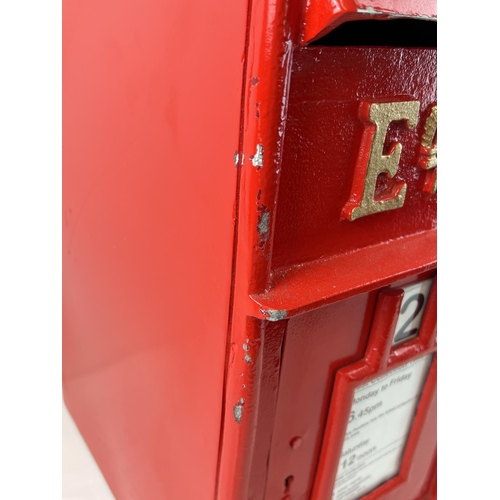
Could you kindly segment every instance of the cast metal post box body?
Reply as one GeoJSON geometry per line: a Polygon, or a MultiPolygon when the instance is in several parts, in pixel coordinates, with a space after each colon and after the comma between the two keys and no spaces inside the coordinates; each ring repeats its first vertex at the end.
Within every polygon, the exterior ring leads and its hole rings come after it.
{"type": "Polygon", "coordinates": [[[436,498],[436,105],[435,2],[381,0],[208,2],[64,0],[63,9],[63,385],[66,404],[117,499],[242,500],[412,500],[436,498]]]}

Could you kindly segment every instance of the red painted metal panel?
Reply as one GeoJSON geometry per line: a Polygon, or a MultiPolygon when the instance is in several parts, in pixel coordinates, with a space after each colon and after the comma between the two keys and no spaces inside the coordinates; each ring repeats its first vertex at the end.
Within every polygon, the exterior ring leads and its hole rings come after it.
{"type": "MultiPolygon", "coordinates": [[[[263,451],[263,442],[268,439],[269,420],[274,418],[273,444],[278,428],[286,428],[294,410],[281,414],[275,404],[262,405],[263,373],[269,374],[273,388],[279,376],[279,394],[285,389],[283,375],[287,358],[287,350],[266,357],[265,339],[271,334],[274,347],[288,337],[288,329],[294,321],[293,316],[348,297],[353,305],[364,297],[355,294],[366,293],[433,268],[436,262],[435,197],[426,195],[412,202],[423,211],[415,217],[408,211],[387,218],[387,225],[395,224],[397,228],[364,234],[369,222],[354,225],[352,240],[343,247],[334,247],[341,240],[330,237],[339,220],[341,208],[347,200],[342,189],[350,188],[349,182],[333,186],[329,191],[321,186],[321,167],[326,175],[331,153],[339,144],[330,144],[328,149],[317,148],[313,151],[314,161],[298,166],[317,179],[305,190],[293,176],[295,164],[287,145],[294,137],[288,128],[288,119],[293,119],[293,98],[298,108],[302,96],[293,97],[293,64],[291,48],[298,43],[298,22],[302,13],[283,1],[272,3],[257,1],[252,3],[249,19],[248,65],[245,72],[245,97],[243,102],[242,141],[238,154],[240,170],[234,296],[231,325],[231,353],[228,365],[224,408],[224,425],[219,478],[218,499],[262,500],[261,492],[266,488],[266,500],[304,498],[308,496],[296,495],[284,470],[272,468],[263,451]],[[308,245],[303,238],[317,213],[332,203],[338,205],[339,212],[316,228],[319,245],[308,245]],[[291,213],[279,220],[281,199],[304,202],[309,207],[308,218],[291,213]],[[291,229],[296,231],[295,236],[281,246],[285,260],[281,264],[275,255],[280,249],[280,233],[291,229]],[[267,322],[248,321],[248,316],[275,321],[284,326],[268,331],[267,322]],[[250,349],[257,364],[245,362],[245,349],[250,349]],[[298,256],[293,245],[302,245],[310,249],[298,256]],[[288,172],[290,183],[282,182],[288,172]]],[[[396,64],[401,51],[385,51],[385,56],[365,67],[373,53],[364,48],[369,57],[355,61],[345,90],[341,85],[325,84],[324,90],[331,95],[337,92],[352,92],[351,104],[358,98],[379,96],[375,90],[378,85],[385,86],[386,99],[412,89],[427,109],[435,99],[435,51],[423,52],[424,67],[420,73],[414,66],[417,51],[408,50],[404,55],[412,60],[409,67],[396,64]],[[381,77],[382,81],[370,76],[370,71],[381,77]],[[356,79],[356,70],[366,77],[356,79]],[[389,68],[378,68],[381,63],[387,64],[389,68]]],[[[331,113],[325,113],[322,127],[311,127],[310,117],[295,126],[305,128],[309,136],[327,134],[331,128],[357,126],[359,119],[356,113],[342,116],[350,123],[343,124],[331,113]]],[[[330,59],[317,70],[318,79],[326,72],[325,81],[336,72],[341,80],[342,73],[330,59]]],[[[406,157],[403,167],[413,183],[426,176],[406,157]]],[[[422,124],[414,137],[405,138],[396,125],[393,140],[406,141],[404,145],[416,149],[422,124]]],[[[344,176],[352,175],[359,146],[353,140],[344,176]]],[[[346,321],[354,323],[370,312],[353,308],[353,312],[347,312],[346,321]]],[[[301,463],[309,469],[300,471],[311,483],[316,473],[315,462],[301,463]]],[[[300,388],[304,382],[304,370],[296,369],[291,392],[300,388]]],[[[416,458],[428,477],[430,463],[425,454],[416,458]]],[[[419,445],[427,449],[433,441],[432,432],[419,445]]],[[[307,414],[306,405],[301,405],[296,414],[307,414]]],[[[328,53],[341,53],[341,49],[323,49],[328,53]]],[[[433,421],[433,408],[429,406],[428,418],[433,421]]],[[[355,335],[357,345],[361,350],[362,340],[355,335]]],[[[314,370],[314,360],[309,358],[309,369],[314,370]]],[[[290,433],[283,442],[290,448],[290,433]]],[[[322,435],[318,434],[315,443],[321,443],[322,435]]],[[[370,219],[379,219],[386,214],[378,214],[370,219]]],[[[417,194],[418,186],[412,186],[413,193],[417,194]]],[[[275,451],[272,443],[268,453],[275,451]]]]}
{"type": "Polygon", "coordinates": [[[398,18],[413,18],[427,20],[437,20],[437,8],[435,0],[308,0],[306,10],[302,38],[302,43],[308,43],[321,37],[342,23],[348,21],[366,19],[384,20],[398,18]]]}
{"type": "Polygon", "coordinates": [[[272,286],[269,291],[251,296],[252,302],[249,308],[252,314],[258,317],[269,317],[278,313],[288,318],[330,303],[382,286],[434,267],[436,263],[436,248],[437,240],[436,229],[403,238],[360,249],[342,255],[320,259],[310,262],[276,270],[273,277],[272,286]]]}
{"type": "MultiPolygon", "coordinates": [[[[289,500],[302,499],[325,500],[331,498],[334,478],[350,408],[353,387],[369,376],[379,376],[388,370],[387,359],[391,368],[417,356],[435,351],[436,299],[434,290],[429,299],[419,338],[407,342],[390,351],[395,322],[394,317],[399,307],[400,295],[398,287],[429,278],[434,272],[430,271],[396,283],[389,290],[389,299],[396,299],[383,307],[376,306],[379,291],[362,294],[301,315],[289,320],[285,340],[273,439],[270,451],[266,499],[285,498],[289,500]],[[290,444],[299,437],[301,446],[295,447],[290,444]],[[294,478],[288,481],[289,487],[285,488],[286,478],[294,478]]],[[[415,420],[406,450],[405,460],[398,479],[387,483],[378,492],[362,498],[405,500],[417,499],[426,492],[428,478],[435,469],[435,372],[427,377],[426,389],[419,404],[419,417],[415,420]]]]}
{"type": "Polygon", "coordinates": [[[429,194],[422,191],[427,172],[418,165],[420,142],[428,112],[436,102],[436,49],[345,47],[308,47],[295,50],[292,70],[290,94],[273,252],[273,268],[280,268],[330,255],[346,254],[350,251],[431,229],[436,227],[436,194],[429,194]],[[400,96],[420,102],[420,118],[416,127],[410,131],[405,121],[395,121],[388,129],[386,146],[397,141],[403,146],[398,171],[392,180],[381,176],[377,189],[382,192],[398,182],[407,183],[404,207],[350,221],[342,217],[343,208],[350,196],[358,153],[361,149],[365,126],[360,116],[361,100],[391,99],[396,101],[400,96]]]}
{"type": "MultiPolygon", "coordinates": [[[[397,179],[409,181],[405,207],[348,223],[340,214],[348,200],[364,126],[358,112],[360,98],[418,98],[425,113],[435,101],[435,51],[426,49],[300,48],[305,2],[253,0],[248,5],[226,1],[216,4],[126,0],[80,3],[64,0],[64,173],[63,200],[64,394],[68,406],[118,499],[166,498],[236,500],[308,499],[314,483],[326,491],[334,476],[325,464],[337,444],[322,446],[335,373],[365,357],[378,291],[396,281],[426,277],[436,264],[436,197],[419,189],[426,173],[417,160],[422,123],[411,133],[397,122],[389,127],[390,140],[401,142],[404,150],[397,179]]],[[[426,409],[419,418],[419,438],[411,437],[412,465],[406,464],[406,494],[427,494],[433,487],[435,391],[425,389],[426,409]]],[[[393,352],[407,356],[418,354],[411,342],[393,352]]],[[[409,499],[387,486],[387,499],[409,499]]],[[[305,22],[309,30],[313,3],[309,2],[305,22]]]]}
{"type": "MultiPolygon", "coordinates": [[[[355,388],[382,375],[416,357],[435,352],[436,348],[436,282],[433,288],[418,337],[399,346],[391,346],[403,293],[396,288],[382,291],[379,296],[368,345],[363,359],[351,365],[344,366],[337,372],[319,464],[312,497],[313,500],[327,500],[331,498],[335,478],[332,472],[337,470],[343,443],[343,438],[349,417],[350,405],[345,403],[352,401],[355,388]]],[[[436,355],[432,363],[411,429],[400,470],[397,476],[387,481],[370,493],[362,497],[367,500],[384,499],[399,500],[419,498],[433,464],[435,445],[435,410],[433,406],[436,387],[436,355]],[[416,448],[420,448],[424,456],[414,457],[416,448]]]]}
{"type": "Polygon", "coordinates": [[[269,474],[266,499],[281,498],[285,495],[285,479],[293,475],[293,482],[290,487],[288,493],[292,499],[309,498],[313,482],[324,430],[333,375],[340,367],[362,358],[365,349],[372,318],[376,292],[358,295],[350,299],[326,306],[289,320],[284,348],[278,404],[269,463],[269,474]],[[302,444],[295,450],[290,444],[295,437],[300,437],[302,444]]]}
{"type": "Polygon", "coordinates": [[[64,128],[63,229],[63,376],[65,401],[117,499],[207,499],[215,496],[231,279],[237,171],[234,164],[234,153],[238,148],[241,90],[247,10],[245,2],[177,2],[153,0],[91,0],[83,2],[63,1],[63,124],[64,128]]]}
{"type": "MultiPolygon", "coordinates": [[[[268,366],[256,368],[254,364],[245,363],[242,345],[256,346],[252,359],[269,359],[261,353],[267,322],[248,322],[248,316],[252,316],[250,295],[264,290],[269,286],[274,222],[284,136],[292,49],[298,38],[302,8],[300,2],[252,0],[249,12],[247,62],[244,73],[244,97],[242,103],[241,141],[239,151],[239,195],[236,213],[237,221],[233,308],[231,314],[230,346],[235,347],[237,354],[227,365],[219,478],[218,500],[257,500],[263,497],[249,496],[265,488],[266,478],[265,474],[251,475],[258,467],[253,456],[254,443],[259,439],[259,413],[265,410],[270,420],[274,415],[258,403],[261,377],[260,373],[273,374],[273,379],[279,375],[280,357],[272,359],[268,366]],[[246,400],[240,420],[235,419],[235,408],[242,399],[246,400]]],[[[283,329],[273,332],[281,336],[275,342],[281,343],[283,329]]]]}

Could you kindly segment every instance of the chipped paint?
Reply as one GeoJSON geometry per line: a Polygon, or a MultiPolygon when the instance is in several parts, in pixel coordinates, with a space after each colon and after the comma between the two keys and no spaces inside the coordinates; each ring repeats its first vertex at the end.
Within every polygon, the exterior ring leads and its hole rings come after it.
{"type": "Polygon", "coordinates": [[[388,17],[390,19],[398,19],[402,18],[417,19],[428,21],[432,21],[437,22],[437,17],[430,16],[422,14],[411,15],[395,14],[389,14],[388,17]]]}
{"type": "Polygon", "coordinates": [[[231,367],[234,362],[235,356],[236,355],[235,348],[236,344],[237,343],[233,342],[231,344],[231,354],[230,365],[231,367]]]}
{"type": "Polygon", "coordinates": [[[267,235],[269,231],[270,215],[269,211],[265,211],[259,218],[258,224],[257,227],[259,234],[267,240],[267,235]]]}
{"type": "Polygon", "coordinates": [[[247,364],[252,364],[252,359],[250,355],[246,354],[245,353],[244,360],[247,364]]]}
{"type": "Polygon", "coordinates": [[[365,8],[359,8],[358,7],[357,12],[361,14],[376,15],[382,15],[385,13],[383,12],[375,10],[373,7],[367,7],[365,8]]]}
{"type": "Polygon", "coordinates": [[[259,78],[257,77],[253,77],[251,80],[251,85],[254,86],[258,84],[259,82],[259,78]]]}
{"type": "Polygon", "coordinates": [[[269,212],[264,212],[266,213],[262,214],[261,219],[259,222],[258,227],[259,233],[262,234],[267,233],[269,230],[269,226],[270,216],[269,212]]]}
{"type": "Polygon", "coordinates": [[[258,144],[256,148],[256,153],[255,155],[251,157],[252,165],[258,169],[262,168],[263,164],[263,145],[259,144],[258,144]]]}
{"type": "Polygon", "coordinates": [[[243,411],[243,406],[245,402],[244,398],[240,398],[239,402],[233,407],[233,413],[235,421],[239,424],[241,422],[243,411]]]}
{"type": "Polygon", "coordinates": [[[238,153],[240,152],[236,151],[233,157],[234,163],[237,168],[239,164],[243,165],[245,156],[244,155],[243,153],[238,153]]]}
{"type": "MultiPolygon", "coordinates": [[[[263,250],[268,239],[270,227],[270,213],[268,208],[264,204],[258,203],[257,206],[258,211],[260,214],[257,219],[257,231],[260,237],[259,247],[263,250]]],[[[261,192],[257,194],[260,196],[261,192]]]]}
{"type": "Polygon", "coordinates": [[[269,316],[269,318],[268,316],[269,321],[279,321],[283,319],[287,316],[288,312],[287,310],[269,310],[267,311],[269,316]]]}
{"type": "Polygon", "coordinates": [[[275,310],[271,309],[267,310],[260,308],[260,311],[263,316],[265,316],[268,321],[273,321],[273,322],[282,320],[287,316],[288,312],[287,310],[275,310]]]}
{"type": "Polygon", "coordinates": [[[247,343],[246,343],[244,344],[243,345],[243,349],[248,352],[249,351],[249,347],[247,343]]]}
{"type": "Polygon", "coordinates": [[[377,10],[372,7],[367,7],[365,8],[358,8],[357,13],[370,15],[371,16],[382,15],[387,16],[388,19],[418,19],[428,21],[437,21],[437,18],[423,14],[404,14],[392,13],[385,11],[381,11],[377,10]]]}

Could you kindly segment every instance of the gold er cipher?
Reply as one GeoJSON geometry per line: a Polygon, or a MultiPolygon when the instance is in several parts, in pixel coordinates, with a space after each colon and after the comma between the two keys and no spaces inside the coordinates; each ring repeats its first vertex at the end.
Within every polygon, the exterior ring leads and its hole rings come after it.
{"type": "MultiPolygon", "coordinates": [[[[391,194],[381,199],[375,199],[375,192],[378,176],[383,173],[390,178],[394,177],[398,169],[403,145],[399,143],[393,143],[389,154],[384,156],[383,151],[388,127],[393,121],[405,120],[409,129],[413,129],[417,126],[420,107],[420,101],[385,102],[381,103],[361,101],[360,110],[360,117],[365,126],[354,174],[354,179],[350,197],[342,212],[342,216],[350,221],[369,215],[390,210],[401,208],[404,204],[407,186],[405,182],[400,181],[395,184],[391,194]]],[[[437,105],[433,105],[424,125],[424,132],[420,142],[419,166],[428,171],[422,191],[432,194],[436,193],[437,187],[437,143],[436,139],[437,125],[437,105]]]]}

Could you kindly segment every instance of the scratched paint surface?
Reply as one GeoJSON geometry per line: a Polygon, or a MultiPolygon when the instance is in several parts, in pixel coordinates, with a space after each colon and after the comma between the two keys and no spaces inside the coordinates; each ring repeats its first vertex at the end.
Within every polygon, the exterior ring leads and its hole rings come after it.
{"type": "Polygon", "coordinates": [[[285,139],[273,252],[273,269],[346,252],[437,227],[437,196],[423,192],[426,173],[418,164],[420,139],[424,132],[425,119],[436,100],[436,49],[329,47],[300,48],[294,52],[286,135],[285,139]],[[386,144],[398,142],[403,146],[398,172],[393,179],[380,178],[378,189],[382,190],[398,181],[408,184],[403,208],[365,217],[352,222],[341,218],[342,209],[350,197],[353,175],[364,129],[364,125],[359,118],[360,99],[398,99],[401,95],[420,102],[419,121],[415,129],[409,130],[405,122],[399,121],[389,125],[386,144]]]}
{"type": "MultiPolygon", "coordinates": [[[[239,177],[239,196],[235,211],[237,222],[234,277],[234,297],[231,321],[229,358],[226,373],[225,397],[218,495],[217,500],[288,499],[286,489],[293,488],[293,472],[284,477],[279,469],[268,470],[268,460],[275,420],[276,400],[280,378],[282,355],[286,350],[286,329],[296,318],[292,316],[318,306],[325,300],[332,300],[331,268],[321,274],[321,281],[310,275],[307,280],[308,266],[302,262],[319,257],[316,242],[312,242],[312,252],[299,255],[300,244],[307,246],[308,242],[292,241],[288,260],[286,253],[284,239],[276,232],[289,230],[295,224],[302,227],[290,230],[307,231],[306,225],[315,223],[313,209],[305,216],[291,210],[292,218],[286,221],[287,228],[280,227],[286,217],[280,219],[282,196],[299,204],[311,202],[301,197],[316,198],[310,206],[328,204],[337,193],[322,191],[312,182],[305,194],[297,184],[288,192],[290,185],[283,185],[281,179],[289,165],[284,161],[287,154],[288,118],[292,108],[290,87],[294,57],[300,57],[294,50],[300,43],[304,17],[301,2],[255,0],[251,3],[249,15],[247,62],[244,72],[244,94],[242,100],[241,142],[235,156],[239,177]],[[291,284],[289,271],[281,273],[277,300],[259,301],[259,297],[272,296],[276,283],[276,265],[295,262],[304,272],[291,284]],[[272,481],[277,488],[270,497],[264,496],[267,481],[272,481]],[[292,309],[284,307],[281,299],[291,300],[292,309]]],[[[390,280],[392,275],[411,275],[412,259],[397,259],[400,266],[383,266],[376,277],[365,279],[363,271],[372,262],[359,256],[354,274],[343,268],[346,278],[342,283],[343,297],[356,295],[356,286],[377,289],[376,281],[390,280]]],[[[430,234],[430,250],[417,261],[417,268],[426,268],[435,262],[430,234]]],[[[316,135],[329,134],[330,121],[323,126],[314,128],[316,135]]],[[[398,255],[404,245],[400,243],[384,255],[398,255]]],[[[341,10],[346,12],[355,2],[342,2],[341,10]]],[[[325,254],[334,253],[329,241],[325,254]]],[[[297,372],[296,384],[301,385],[301,372],[297,372]]],[[[311,174],[314,165],[307,165],[307,175],[311,174]]],[[[333,6],[335,2],[325,1],[323,7],[333,6]]],[[[317,77],[331,78],[318,70],[317,77]]],[[[429,243],[425,237],[416,243],[429,243]]],[[[324,222],[324,213],[320,210],[319,216],[324,222]]],[[[351,247],[340,250],[349,254],[351,247]]]]}
{"type": "MultiPolygon", "coordinates": [[[[277,196],[283,164],[283,148],[293,48],[299,44],[303,11],[301,2],[255,0],[248,5],[226,0],[218,4],[149,1],[64,2],[64,158],[65,166],[63,208],[64,384],[65,400],[117,498],[128,500],[166,498],[235,500],[262,499],[265,491],[287,324],[287,311],[276,307],[258,315],[251,307],[249,296],[270,289],[277,196]]],[[[279,472],[275,479],[285,488],[294,483],[279,472]]]]}

